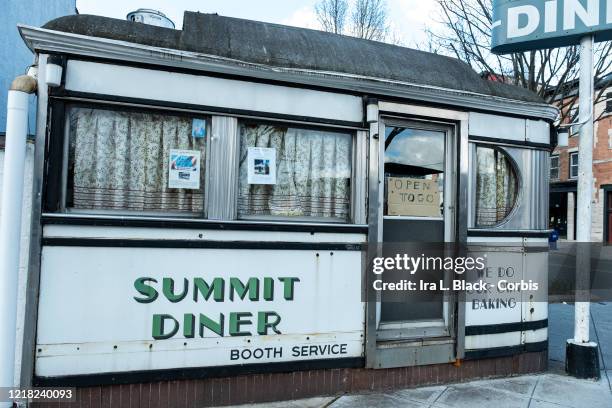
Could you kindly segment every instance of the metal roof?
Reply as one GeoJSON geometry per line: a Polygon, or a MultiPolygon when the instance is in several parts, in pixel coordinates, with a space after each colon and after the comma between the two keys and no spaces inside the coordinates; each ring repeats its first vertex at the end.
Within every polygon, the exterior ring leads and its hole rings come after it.
{"type": "Polygon", "coordinates": [[[314,30],[187,11],[184,16],[183,30],[176,30],[123,20],[90,15],[74,15],[62,17],[48,22],[42,28],[68,33],[128,42],[157,47],[206,54],[274,67],[301,69],[391,80],[535,103],[543,103],[542,99],[533,92],[520,87],[484,80],[466,64],[456,59],[413,49],[314,30]]]}

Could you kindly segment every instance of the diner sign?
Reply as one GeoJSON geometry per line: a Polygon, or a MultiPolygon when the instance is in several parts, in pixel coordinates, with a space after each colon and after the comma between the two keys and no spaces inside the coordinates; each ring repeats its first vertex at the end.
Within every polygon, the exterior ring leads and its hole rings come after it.
{"type": "Polygon", "coordinates": [[[363,357],[364,306],[361,297],[361,251],[353,251],[271,250],[186,248],[119,248],[61,247],[43,247],[41,278],[40,308],[37,335],[36,376],[46,377],[170,369],[224,366],[363,357]]]}
{"type": "Polygon", "coordinates": [[[492,46],[492,52],[499,54],[574,45],[580,44],[580,38],[589,33],[594,35],[595,42],[612,40],[612,0],[493,0],[492,46]]]}

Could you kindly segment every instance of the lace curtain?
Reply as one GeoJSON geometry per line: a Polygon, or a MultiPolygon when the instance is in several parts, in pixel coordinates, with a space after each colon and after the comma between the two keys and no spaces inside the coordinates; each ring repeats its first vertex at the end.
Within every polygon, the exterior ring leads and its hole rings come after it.
{"type": "Polygon", "coordinates": [[[241,150],[240,154],[238,214],[242,216],[257,215],[291,217],[315,217],[336,218],[347,222],[350,217],[350,189],[352,136],[348,134],[264,125],[250,125],[243,124],[240,128],[241,150]],[[276,149],[277,181],[275,185],[248,185],[247,159],[248,147],[264,147],[276,149]]]}
{"type": "Polygon", "coordinates": [[[205,138],[192,138],[192,118],[153,113],[128,112],[81,108],[72,108],[70,112],[70,166],[69,186],[72,190],[72,207],[78,209],[124,210],[159,212],[202,213],[204,201],[204,178],[205,138]],[[201,154],[200,190],[168,189],[168,166],[170,149],[198,150],[201,154]]]}
{"type": "Polygon", "coordinates": [[[476,226],[480,227],[493,226],[498,224],[504,220],[512,210],[514,206],[516,198],[518,186],[517,177],[511,164],[504,154],[497,150],[491,148],[477,147],[476,151],[477,159],[477,172],[476,177],[477,181],[476,200],[476,226]]]}

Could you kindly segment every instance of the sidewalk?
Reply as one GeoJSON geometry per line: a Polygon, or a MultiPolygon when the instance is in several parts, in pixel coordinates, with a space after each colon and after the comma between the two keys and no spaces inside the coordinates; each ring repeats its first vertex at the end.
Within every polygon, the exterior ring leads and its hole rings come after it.
{"type": "Polygon", "coordinates": [[[600,346],[602,377],[600,381],[578,380],[564,374],[565,340],[573,335],[573,305],[557,304],[549,306],[549,348],[550,368],[547,373],[499,379],[475,381],[465,383],[403,390],[392,392],[312,399],[284,402],[241,406],[241,407],[276,408],[401,408],[475,408],[482,407],[505,408],[612,408],[612,302],[592,304],[592,338],[596,339],[600,346]]]}

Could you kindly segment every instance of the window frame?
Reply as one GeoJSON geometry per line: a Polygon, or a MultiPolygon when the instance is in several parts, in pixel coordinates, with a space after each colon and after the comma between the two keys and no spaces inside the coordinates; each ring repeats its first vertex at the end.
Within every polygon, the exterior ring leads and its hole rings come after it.
{"type": "Polygon", "coordinates": [[[43,213],[63,215],[102,217],[128,217],[132,219],[152,220],[173,219],[189,222],[237,222],[251,224],[274,224],[293,225],[297,227],[334,226],[367,226],[367,155],[369,132],[366,128],[324,122],[316,118],[300,120],[280,117],[271,118],[265,115],[232,113],[228,114],[186,107],[132,103],[128,101],[109,101],[102,99],[76,98],[59,94],[49,102],[49,116],[48,135],[45,148],[45,170],[43,180],[43,213]],[[193,214],[161,212],[150,212],[116,209],[66,209],[69,156],[69,128],[68,115],[71,107],[107,110],[145,112],[192,117],[206,117],[207,123],[206,157],[200,168],[205,171],[203,211],[194,216],[193,214]],[[213,143],[223,146],[234,145],[239,155],[239,142],[238,125],[233,135],[215,128],[215,118],[270,124],[277,124],[285,126],[346,133],[351,135],[351,168],[349,216],[348,220],[332,220],[320,217],[304,217],[300,219],[293,217],[254,217],[242,218],[237,215],[239,177],[238,173],[239,161],[228,162],[223,170],[233,174],[229,177],[229,184],[220,187],[211,182],[217,169],[211,170],[211,158],[214,153],[213,143]],[[228,206],[227,200],[222,202],[217,194],[221,188],[227,189],[227,185],[236,186],[233,199],[228,206]],[[220,206],[226,207],[223,213],[210,211],[220,206]]]}
{"type": "Polygon", "coordinates": [[[204,220],[208,219],[207,197],[208,193],[210,145],[212,130],[212,116],[207,113],[166,109],[162,107],[137,106],[118,104],[110,104],[102,102],[80,102],[66,101],[64,108],[63,116],[61,184],[59,208],[57,212],[65,214],[84,215],[133,216],[147,218],[171,218],[191,220],[204,220]],[[70,132],[69,117],[71,108],[97,109],[101,110],[121,112],[153,113],[194,118],[198,115],[207,121],[206,128],[207,136],[204,161],[200,165],[200,170],[205,172],[204,177],[202,211],[198,213],[189,213],[177,211],[143,211],[124,209],[78,209],[67,206],[70,153],[70,132]]]}
{"type": "Polygon", "coordinates": [[[549,161],[549,176],[551,180],[559,180],[560,176],[560,158],[558,154],[555,154],[550,156],[549,161]],[[556,160],[557,164],[556,167],[552,165],[553,160],[556,160]],[[556,170],[556,177],[553,177],[553,169],[556,170]]]}
{"type": "Polygon", "coordinates": [[[523,197],[524,181],[518,165],[510,153],[505,151],[502,146],[493,143],[479,142],[471,142],[472,147],[469,151],[473,153],[470,162],[473,171],[471,177],[472,192],[470,194],[471,198],[470,211],[472,215],[470,228],[478,230],[484,230],[500,228],[508,223],[521,206],[521,202],[523,197]],[[482,148],[488,148],[500,152],[508,161],[516,178],[516,194],[514,202],[511,209],[502,220],[495,224],[491,225],[479,225],[477,222],[477,203],[478,199],[477,194],[477,151],[479,147],[482,148]]]}
{"type": "MultiPolygon", "coordinates": [[[[575,122],[580,120],[580,116],[579,107],[577,106],[573,106],[569,111],[568,117],[570,121],[570,123],[575,122]],[[574,119],[573,121],[571,120],[574,119]]],[[[580,136],[579,135],[581,126],[579,125],[575,125],[575,124],[570,126],[569,138],[570,137],[580,136]]]]}
{"type": "MultiPolygon", "coordinates": [[[[238,215],[239,179],[239,159],[235,164],[235,179],[233,187],[236,191],[236,197],[234,201],[235,211],[235,220],[247,222],[271,222],[305,224],[310,223],[338,225],[366,224],[365,215],[359,220],[360,207],[356,204],[360,201],[358,187],[358,179],[366,181],[365,173],[360,177],[359,167],[356,163],[361,160],[366,161],[365,155],[367,140],[367,132],[355,129],[325,125],[290,121],[282,121],[271,119],[242,117],[238,117],[238,123],[236,128],[237,154],[239,155],[241,147],[240,142],[240,126],[244,123],[255,125],[276,125],[316,131],[324,131],[349,134],[352,140],[351,145],[351,169],[349,203],[349,216],[347,220],[335,218],[300,216],[249,215],[243,216],[238,215]]],[[[365,206],[365,196],[361,206],[365,206]]],[[[365,162],[361,168],[365,171],[365,162]]],[[[365,207],[361,212],[365,213],[365,207]]]]}
{"type": "Polygon", "coordinates": [[[568,175],[569,179],[574,180],[578,178],[579,166],[579,154],[576,150],[576,152],[569,152],[568,163],[568,170],[569,174],[568,175]],[[572,175],[572,169],[576,168],[576,175],[572,175]],[[573,165],[572,160],[575,156],[577,162],[573,165]]]}

